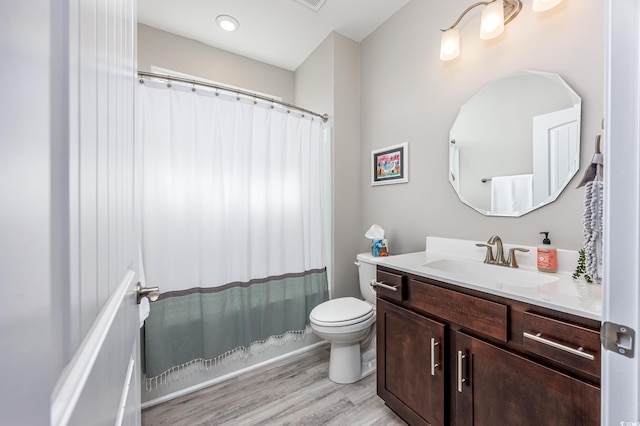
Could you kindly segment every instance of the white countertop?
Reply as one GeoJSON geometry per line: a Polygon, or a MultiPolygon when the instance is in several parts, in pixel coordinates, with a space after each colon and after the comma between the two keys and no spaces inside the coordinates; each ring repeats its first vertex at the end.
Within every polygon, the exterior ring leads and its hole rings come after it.
{"type": "MultiPolygon", "coordinates": [[[[453,259],[481,264],[484,259],[484,249],[476,250],[474,241],[446,239],[427,237],[427,251],[376,258],[376,264],[419,276],[433,279],[466,288],[508,298],[575,315],[600,321],[602,317],[602,285],[588,283],[572,278],[571,268],[567,265],[556,273],[542,273],[531,267],[531,255],[535,260],[535,248],[529,247],[530,253],[518,253],[518,260],[521,265],[520,270],[533,274],[539,274],[541,278],[549,278],[545,284],[522,287],[487,282],[480,284],[466,276],[433,268],[424,265],[442,259],[453,259]],[[464,250],[449,250],[452,240],[455,247],[460,241],[464,250]],[[469,252],[465,252],[467,247],[472,247],[473,256],[469,256],[469,252]]],[[[559,250],[559,260],[571,265],[573,258],[577,259],[573,252],[559,250]]],[[[497,265],[484,265],[488,268],[505,268],[497,265]]],[[[514,245],[505,245],[505,251],[514,245]]]]}

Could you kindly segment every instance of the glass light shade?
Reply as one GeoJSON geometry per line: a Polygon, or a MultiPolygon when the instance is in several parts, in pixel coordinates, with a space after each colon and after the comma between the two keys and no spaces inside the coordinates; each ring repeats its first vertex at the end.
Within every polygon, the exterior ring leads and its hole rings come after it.
{"type": "Polygon", "coordinates": [[[562,0],[534,0],[532,6],[532,10],[536,12],[542,12],[550,9],[553,8],[562,2],[562,0]]]}
{"type": "Polygon", "coordinates": [[[500,35],[504,30],[504,6],[502,0],[497,0],[485,6],[482,13],[481,18],[480,38],[484,40],[492,39],[500,35]]]}
{"type": "Polygon", "coordinates": [[[447,61],[452,60],[456,58],[460,55],[460,39],[459,30],[453,28],[446,31],[442,33],[441,44],[440,59],[443,61],[447,61]]]}

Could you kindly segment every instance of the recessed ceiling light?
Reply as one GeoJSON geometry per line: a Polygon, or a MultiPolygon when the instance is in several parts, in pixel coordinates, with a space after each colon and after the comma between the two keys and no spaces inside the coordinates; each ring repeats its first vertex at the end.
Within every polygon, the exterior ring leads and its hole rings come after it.
{"type": "Polygon", "coordinates": [[[216,19],[218,26],[225,31],[232,32],[237,30],[239,26],[239,22],[233,17],[228,15],[219,15],[216,19]]]}

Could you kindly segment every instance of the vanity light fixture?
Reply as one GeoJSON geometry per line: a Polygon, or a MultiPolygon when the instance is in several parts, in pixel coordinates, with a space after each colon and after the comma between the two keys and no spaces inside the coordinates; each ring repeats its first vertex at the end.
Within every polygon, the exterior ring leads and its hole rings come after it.
{"type": "Polygon", "coordinates": [[[467,13],[479,6],[484,6],[481,17],[480,32],[480,38],[486,40],[494,38],[500,35],[504,30],[504,26],[516,17],[522,8],[522,2],[519,0],[493,0],[477,2],[465,9],[452,26],[444,30],[441,41],[441,48],[440,59],[446,61],[454,59],[458,57],[460,53],[460,42],[459,33],[456,27],[467,13]]]}
{"type": "Polygon", "coordinates": [[[228,15],[220,15],[216,17],[216,22],[221,29],[228,32],[232,32],[237,30],[239,26],[239,22],[233,17],[228,15]]]}
{"type": "MultiPolygon", "coordinates": [[[[452,26],[446,29],[442,30],[440,57],[441,61],[447,61],[452,60],[458,57],[460,53],[460,35],[457,26],[468,12],[479,6],[484,6],[481,17],[480,32],[480,38],[484,40],[492,39],[499,36],[504,30],[504,26],[510,22],[518,15],[522,8],[522,0],[492,0],[490,1],[481,1],[473,4],[464,10],[452,26]]],[[[563,0],[533,0],[532,10],[536,12],[540,12],[548,10],[558,5],[563,0]]]]}

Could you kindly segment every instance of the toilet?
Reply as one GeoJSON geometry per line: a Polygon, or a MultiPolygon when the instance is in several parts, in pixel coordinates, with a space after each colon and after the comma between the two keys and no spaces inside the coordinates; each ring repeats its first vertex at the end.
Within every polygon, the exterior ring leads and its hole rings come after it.
{"type": "Polygon", "coordinates": [[[375,310],[376,294],[370,284],[376,277],[375,257],[369,253],[357,254],[356,265],[359,269],[360,290],[364,300],[351,297],[336,298],[325,302],[315,307],[310,314],[310,325],[317,336],[329,342],[331,346],[329,369],[329,379],[337,383],[346,384],[355,382],[374,372],[376,368],[375,360],[376,330],[375,324],[376,316],[375,310]]]}

